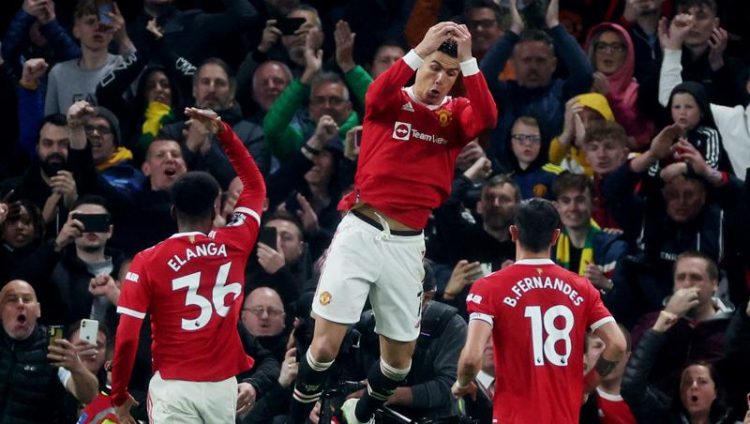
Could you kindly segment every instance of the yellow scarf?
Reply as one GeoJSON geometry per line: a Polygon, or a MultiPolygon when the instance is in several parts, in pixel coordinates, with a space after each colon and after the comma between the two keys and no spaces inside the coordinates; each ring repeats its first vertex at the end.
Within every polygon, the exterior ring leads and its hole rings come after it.
{"type": "Polygon", "coordinates": [[[133,156],[132,152],[128,149],[124,147],[118,147],[112,155],[108,159],[101,163],[96,166],[97,171],[101,172],[123,161],[128,160],[132,160],[133,156]]]}
{"type": "MultiPolygon", "coordinates": [[[[584,276],[588,263],[594,263],[593,238],[600,230],[599,226],[592,219],[592,223],[587,234],[581,253],[579,265],[577,271],[579,275],[584,276]]],[[[570,264],[570,237],[564,227],[557,242],[555,262],[565,268],[574,271],[571,267],[575,264],[570,264]]]]}

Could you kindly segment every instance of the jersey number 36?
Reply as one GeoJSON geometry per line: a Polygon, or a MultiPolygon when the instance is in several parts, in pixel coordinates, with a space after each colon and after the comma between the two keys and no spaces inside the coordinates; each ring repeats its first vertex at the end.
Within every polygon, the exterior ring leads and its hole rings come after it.
{"type": "Polygon", "coordinates": [[[201,272],[197,272],[189,275],[172,280],[172,290],[175,291],[183,288],[187,288],[185,303],[186,306],[191,305],[197,306],[200,310],[200,315],[194,319],[181,319],[181,328],[188,331],[193,331],[198,330],[206,326],[211,319],[214,308],[220,317],[226,317],[230,309],[225,303],[225,297],[229,294],[233,294],[233,301],[242,294],[242,285],[236,282],[227,285],[226,283],[232,262],[228,262],[220,267],[217,274],[215,284],[212,290],[212,297],[211,301],[205,297],[197,293],[201,279],[201,272]]]}

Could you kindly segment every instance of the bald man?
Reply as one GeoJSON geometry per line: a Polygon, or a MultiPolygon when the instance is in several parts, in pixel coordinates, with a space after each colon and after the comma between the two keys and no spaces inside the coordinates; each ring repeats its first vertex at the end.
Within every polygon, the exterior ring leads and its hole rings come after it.
{"type": "Polygon", "coordinates": [[[263,347],[271,351],[277,360],[283,361],[286,350],[287,335],[285,331],[285,321],[286,315],[283,303],[280,296],[272,287],[260,287],[251,291],[246,298],[243,305],[241,317],[242,323],[249,333],[254,336],[263,347]]]}
{"type": "Polygon", "coordinates": [[[65,419],[63,404],[65,391],[69,392],[84,404],[90,402],[98,393],[98,382],[95,376],[87,370],[79,358],[77,349],[67,340],[61,339],[49,344],[46,328],[36,324],[42,312],[33,287],[25,281],[13,280],[4,286],[0,292],[0,303],[3,331],[0,337],[0,393],[4,394],[5,406],[0,419],[4,422],[53,422],[57,419],[65,419]]]}

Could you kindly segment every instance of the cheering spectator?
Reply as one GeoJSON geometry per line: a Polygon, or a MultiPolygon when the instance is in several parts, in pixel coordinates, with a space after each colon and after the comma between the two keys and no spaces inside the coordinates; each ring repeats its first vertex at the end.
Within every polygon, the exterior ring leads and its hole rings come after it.
{"type": "MultiPolygon", "coordinates": [[[[518,116],[537,116],[543,134],[559,134],[563,123],[565,102],[573,96],[588,91],[591,86],[593,70],[581,48],[559,23],[558,10],[559,0],[551,0],[544,20],[550,34],[537,30],[523,31],[525,25],[516,7],[516,0],[511,0],[511,24],[509,29],[488,52],[482,61],[481,66],[497,104],[500,115],[499,123],[493,133],[490,151],[492,157],[500,157],[505,150],[508,135],[507,131],[518,116]],[[516,71],[516,81],[498,82],[498,76],[511,56],[516,71]],[[569,72],[568,79],[553,79],[553,74],[557,66],[556,50],[569,72]]],[[[542,149],[545,159],[549,146],[543,144],[542,149]]]]}
{"type": "Polygon", "coordinates": [[[649,145],[654,132],[654,123],[650,120],[646,119],[639,109],[642,92],[639,84],[634,78],[635,54],[632,40],[626,30],[616,24],[605,23],[592,28],[586,43],[587,52],[595,70],[592,90],[605,96],[613,111],[616,121],[624,127],[626,131],[633,139],[629,146],[635,150],[645,150],[649,145]]]}
{"type": "Polygon", "coordinates": [[[75,22],[72,34],[79,40],[81,48],[81,58],[59,63],[52,68],[49,75],[45,104],[45,115],[66,112],[73,103],[80,100],[85,100],[92,104],[96,104],[96,86],[112,68],[121,65],[129,54],[133,53],[135,49],[125,29],[125,23],[116,5],[108,17],[110,21],[108,24],[101,22],[95,0],[79,0],[75,10],[75,22]],[[121,56],[112,55],[108,51],[109,44],[114,38],[117,42],[121,56]]]}

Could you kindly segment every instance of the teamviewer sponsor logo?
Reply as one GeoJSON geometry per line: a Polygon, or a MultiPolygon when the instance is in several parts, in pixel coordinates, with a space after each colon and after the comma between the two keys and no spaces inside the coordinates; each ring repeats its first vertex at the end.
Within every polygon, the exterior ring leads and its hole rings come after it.
{"type": "Polygon", "coordinates": [[[139,279],[139,274],[137,274],[133,272],[128,272],[126,275],[126,280],[128,280],[137,283],[139,279]]]}
{"type": "Polygon", "coordinates": [[[411,131],[411,124],[397,121],[394,125],[394,128],[392,136],[393,139],[407,141],[405,140],[409,140],[411,131]]]}

